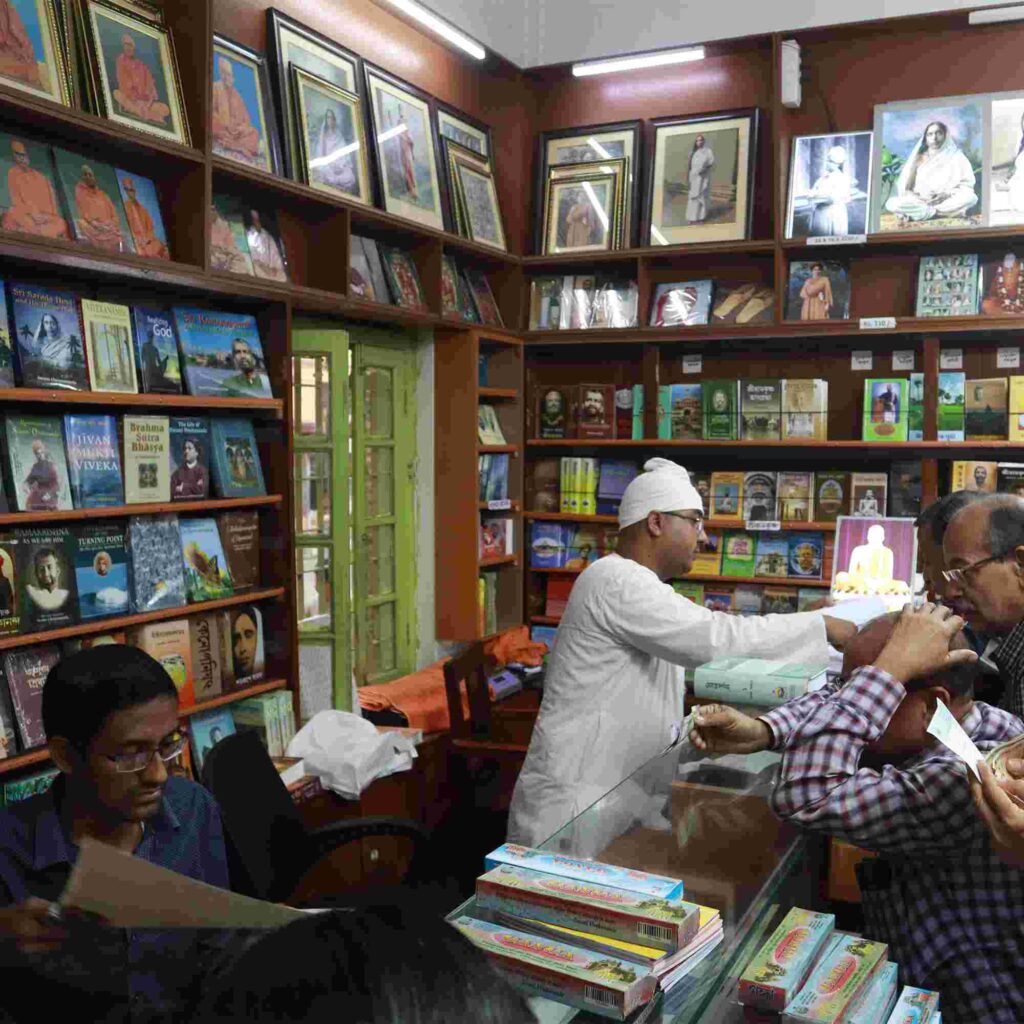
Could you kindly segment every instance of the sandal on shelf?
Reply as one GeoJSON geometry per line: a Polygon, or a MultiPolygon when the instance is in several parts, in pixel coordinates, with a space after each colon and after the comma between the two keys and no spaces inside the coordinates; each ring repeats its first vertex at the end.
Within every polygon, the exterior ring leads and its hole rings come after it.
{"type": "Polygon", "coordinates": [[[756,290],[756,284],[746,284],[738,287],[726,294],[722,301],[713,309],[713,317],[717,319],[727,319],[731,313],[739,309],[752,298],[756,290]]]}
{"type": "Polygon", "coordinates": [[[735,323],[744,324],[753,321],[768,309],[774,301],[774,290],[770,288],[763,288],[755,292],[750,300],[737,316],[735,323]]]}

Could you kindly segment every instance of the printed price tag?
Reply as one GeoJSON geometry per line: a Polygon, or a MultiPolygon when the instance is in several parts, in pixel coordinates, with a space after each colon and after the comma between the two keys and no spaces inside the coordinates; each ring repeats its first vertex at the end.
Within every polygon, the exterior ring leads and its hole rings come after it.
{"type": "Polygon", "coordinates": [[[815,236],[807,238],[806,243],[809,246],[818,246],[866,244],[866,234],[854,235],[815,236]]]}
{"type": "Polygon", "coordinates": [[[963,367],[963,350],[960,348],[940,350],[940,370],[961,370],[963,367]]]}
{"type": "Polygon", "coordinates": [[[859,329],[864,330],[874,330],[895,329],[896,325],[896,317],[862,317],[859,321],[859,329]]]}
{"type": "Polygon", "coordinates": [[[511,499],[502,499],[500,500],[489,500],[487,503],[488,510],[494,511],[511,510],[511,499]]]}
{"type": "Polygon", "coordinates": [[[682,361],[682,370],[684,374],[700,374],[702,371],[702,354],[684,355],[682,361]]]}
{"type": "Polygon", "coordinates": [[[858,371],[871,371],[873,368],[873,353],[869,350],[856,350],[851,352],[851,369],[858,371]]]}
{"type": "Polygon", "coordinates": [[[778,521],[747,521],[745,524],[745,530],[749,531],[772,532],[777,532],[781,531],[781,523],[778,521]]]}
{"type": "Polygon", "coordinates": [[[1008,347],[999,347],[997,350],[997,367],[1001,369],[1006,368],[1020,368],[1020,348],[1010,346],[1008,347]]]}
{"type": "Polygon", "coordinates": [[[892,367],[893,371],[913,371],[915,367],[915,354],[914,350],[894,350],[892,356],[892,367]]]}

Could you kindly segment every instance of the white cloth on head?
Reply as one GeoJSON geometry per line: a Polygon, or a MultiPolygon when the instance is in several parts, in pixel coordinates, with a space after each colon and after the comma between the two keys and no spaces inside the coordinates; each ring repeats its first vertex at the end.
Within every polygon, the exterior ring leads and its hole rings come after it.
{"type": "Polygon", "coordinates": [[[652,458],[644,464],[644,471],[632,480],[625,490],[620,503],[619,524],[620,530],[646,518],[650,511],[666,512],[670,511],[693,510],[704,511],[701,496],[691,482],[686,470],[674,462],[661,458],[652,458]]]}

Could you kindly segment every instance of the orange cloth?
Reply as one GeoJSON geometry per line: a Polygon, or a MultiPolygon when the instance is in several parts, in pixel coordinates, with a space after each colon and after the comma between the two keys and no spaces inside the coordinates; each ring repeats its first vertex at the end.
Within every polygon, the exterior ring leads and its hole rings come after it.
{"type": "Polygon", "coordinates": [[[75,202],[77,211],[76,224],[79,233],[96,246],[119,252],[123,247],[123,239],[116,209],[110,197],[99,187],[91,187],[81,180],[75,186],[75,202]]]}
{"type": "Polygon", "coordinates": [[[7,181],[12,205],[3,215],[2,225],[5,230],[35,234],[53,238],[68,236],[67,225],[60,212],[52,185],[42,173],[29,167],[23,169],[16,165],[8,171],[7,181]]]}
{"type": "Polygon", "coordinates": [[[143,205],[137,199],[125,201],[124,206],[126,215],[135,245],[136,251],[141,255],[163,258],[169,258],[167,247],[156,237],[152,218],[143,205]]]}
{"type": "Polygon", "coordinates": [[[0,0],[0,69],[6,75],[36,85],[40,84],[39,70],[32,44],[21,18],[10,0],[0,0]]]}
{"type": "Polygon", "coordinates": [[[155,80],[151,71],[140,58],[121,52],[116,60],[117,88],[114,92],[114,97],[122,108],[143,120],[154,122],[162,122],[169,116],[170,108],[165,104],[156,100],[158,95],[155,80]]]}
{"type": "Polygon", "coordinates": [[[214,139],[222,148],[242,154],[250,158],[255,158],[259,154],[260,138],[259,131],[253,126],[243,99],[237,89],[221,81],[215,81],[212,87],[212,130],[214,139]]]}
{"type": "Polygon", "coordinates": [[[494,659],[499,667],[514,662],[533,667],[541,665],[548,648],[544,642],[530,641],[528,627],[524,625],[511,628],[485,643],[485,653],[494,659]]]}
{"type": "MultiPolygon", "coordinates": [[[[428,732],[447,731],[450,726],[443,671],[443,667],[448,659],[442,659],[420,670],[388,683],[361,687],[358,691],[361,709],[380,711],[397,711],[405,715],[410,726],[428,732]]],[[[463,702],[465,717],[470,716],[463,684],[463,702]]]]}

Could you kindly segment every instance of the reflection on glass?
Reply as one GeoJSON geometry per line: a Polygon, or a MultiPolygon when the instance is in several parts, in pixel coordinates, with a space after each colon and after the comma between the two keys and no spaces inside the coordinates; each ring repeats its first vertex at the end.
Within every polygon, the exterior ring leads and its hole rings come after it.
{"type": "Polygon", "coordinates": [[[330,569],[331,553],[329,548],[317,547],[300,547],[296,552],[297,614],[299,631],[320,631],[332,629],[330,569]]]}
{"type": "Polygon", "coordinates": [[[394,630],[395,626],[395,610],[392,602],[367,608],[367,637],[368,641],[367,674],[371,676],[391,671],[396,667],[396,656],[394,630]]]}
{"type": "Polygon", "coordinates": [[[370,518],[393,515],[394,506],[393,498],[394,488],[394,454],[391,447],[375,446],[366,446],[364,463],[365,469],[366,516],[370,518]]]}
{"type": "Polygon", "coordinates": [[[392,401],[393,397],[393,372],[390,368],[368,367],[364,372],[364,430],[369,437],[391,437],[393,433],[392,401]]]}
{"type": "Polygon", "coordinates": [[[296,525],[298,534],[328,535],[331,527],[331,453],[304,451],[297,454],[296,488],[297,492],[296,508],[298,520],[296,525]]]}
{"type": "Polygon", "coordinates": [[[330,385],[328,356],[297,356],[294,361],[295,405],[298,422],[294,424],[295,433],[301,436],[326,435],[330,428],[330,385]]]}
{"type": "Polygon", "coordinates": [[[394,542],[394,527],[390,525],[371,526],[367,530],[367,596],[375,597],[395,592],[394,542]]]}

